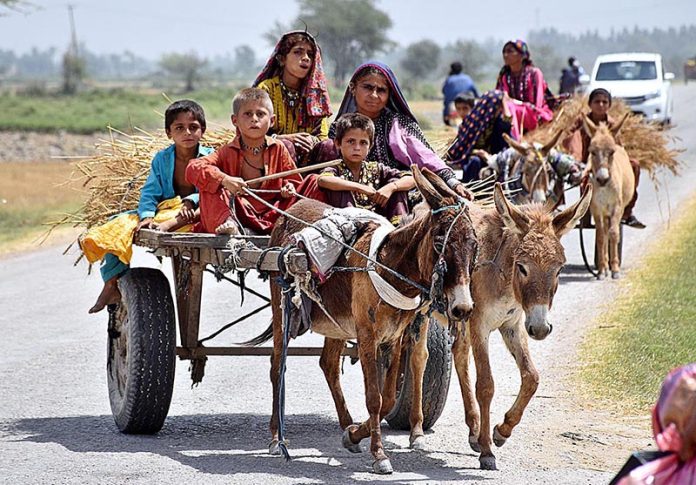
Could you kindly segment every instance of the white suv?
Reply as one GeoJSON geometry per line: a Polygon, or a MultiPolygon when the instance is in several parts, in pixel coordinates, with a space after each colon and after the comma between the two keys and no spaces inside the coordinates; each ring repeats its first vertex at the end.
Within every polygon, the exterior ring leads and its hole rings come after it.
{"type": "Polygon", "coordinates": [[[634,113],[642,114],[649,121],[656,121],[668,125],[671,121],[673,106],[671,80],[675,78],[673,73],[664,72],[661,54],[652,53],[619,53],[598,56],[595,62],[589,82],[588,93],[597,88],[603,88],[608,90],[614,98],[622,99],[634,113]]]}

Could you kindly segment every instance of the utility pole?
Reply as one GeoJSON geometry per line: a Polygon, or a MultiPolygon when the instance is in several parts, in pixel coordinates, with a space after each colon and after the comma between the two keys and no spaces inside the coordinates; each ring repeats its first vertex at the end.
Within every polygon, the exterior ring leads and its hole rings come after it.
{"type": "Polygon", "coordinates": [[[67,6],[69,15],[71,34],[70,44],[66,52],[63,57],[63,93],[68,94],[74,94],[77,90],[84,76],[85,70],[84,61],[80,58],[76,31],[74,19],[74,5],[68,4],[67,6]]]}
{"type": "Polygon", "coordinates": [[[69,14],[70,25],[71,31],[71,40],[69,49],[72,55],[76,57],[78,56],[78,47],[76,31],[74,19],[74,5],[68,4],[67,6],[69,14]]]}

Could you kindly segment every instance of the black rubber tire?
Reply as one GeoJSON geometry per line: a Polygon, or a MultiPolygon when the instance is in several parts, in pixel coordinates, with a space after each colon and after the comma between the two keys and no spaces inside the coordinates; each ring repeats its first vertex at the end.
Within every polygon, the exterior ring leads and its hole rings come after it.
{"type": "Polygon", "coordinates": [[[127,434],[154,434],[161,429],[168,413],[174,385],[176,352],[176,323],[173,303],[168,280],[161,271],[149,268],[133,268],[118,280],[122,299],[110,326],[107,348],[107,379],[111,409],[116,424],[120,431],[127,434]]]}
{"type": "MultiPolygon", "coordinates": [[[[449,388],[452,364],[451,339],[448,330],[432,318],[428,327],[428,347],[429,355],[424,374],[423,389],[423,429],[428,430],[434,425],[443,412],[446,402],[449,388]]],[[[394,407],[385,418],[391,428],[399,430],[410,430],[409,418],[412,400],[412,390],[413,380],[408,363],[410,355],[410,348],[405,348],[402,353],[403,375],[398,379],[397,397],[394,407]]]]}

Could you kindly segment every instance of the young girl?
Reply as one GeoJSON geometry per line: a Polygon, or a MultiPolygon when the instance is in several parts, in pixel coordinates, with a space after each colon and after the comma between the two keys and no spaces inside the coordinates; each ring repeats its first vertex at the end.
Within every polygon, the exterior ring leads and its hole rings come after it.
{"type": "Polygon", "coordinates": [[[271,98],[276,117],[269,134],[274,135],[284,143],[296,161],[306,160],[311,149],[319,142],[328,137],[328,125],[327,118],[332,114],[326,80],[323,68],[319,46],[309,33],[302,31],[293,31],[285,34],[280,39],[266,65],[254,82],[254,86],[266,91],[271,98]]]}

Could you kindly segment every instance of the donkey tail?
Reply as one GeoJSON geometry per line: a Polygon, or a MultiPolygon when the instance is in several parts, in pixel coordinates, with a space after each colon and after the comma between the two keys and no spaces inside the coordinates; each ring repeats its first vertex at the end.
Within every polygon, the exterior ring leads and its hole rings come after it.
{"type": "Polygon", "coordinates": [[[258,346],[272,339],[273,337],[273,322],[259,335],[247,341],[237,343],[237,345],[248,347],[253,347],[258,346]]]}

